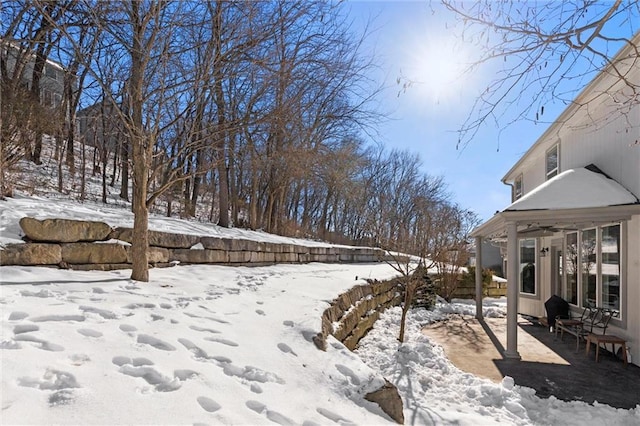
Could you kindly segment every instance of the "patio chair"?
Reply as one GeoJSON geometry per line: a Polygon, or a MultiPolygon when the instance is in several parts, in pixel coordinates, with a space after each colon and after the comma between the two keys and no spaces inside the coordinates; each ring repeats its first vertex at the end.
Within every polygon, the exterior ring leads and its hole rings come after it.
{"type": "MultiPolygon", "coordinates": [[[[579,348],[579,344],[580,338],[584,338],[584,335],[589,334],[584,332],[584,327],[585,323],[591,324],[596,315],[596,310],[593,308],[585,307],[580,317],[578,318],[571,318],[567,319],[561,318],[556,318],[555,337],[557,340],[558,331],[560,331],[560,338],[562,341],[565,332],[574,335],[576,338],[576,352],[579,348]]],[[[589,326],[590,331],[592,327],[589,326]]]]}
{"type": "Polygon", "coordinates": [[[605,335],[610,321],[613,317],[619,317],[619,311],[606,308],[589,308],[595,310],[594,314],[585,319],[582,329],[583,336],[589,334],[598,334],[605,335]]]}
{"type": "Polygon", "coordinates": [[[559,329],[561,333],[561,341],[565,331],[576,336],[576,352],[579,348],[580,339],[586,340],[586,337],[590,334],[605,335],[611,318],[619,316],[619,311],[606,308],[585,307],[579,319],[556,319],[556,336],[559,329]]]}

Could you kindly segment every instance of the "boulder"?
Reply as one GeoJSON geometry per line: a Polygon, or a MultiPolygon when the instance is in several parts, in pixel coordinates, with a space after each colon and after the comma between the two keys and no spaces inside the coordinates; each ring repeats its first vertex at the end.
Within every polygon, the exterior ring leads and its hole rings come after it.
{"type": "MultiPolygon", "coordinates": [[[[166,248],[178,248],[187,249],[200,242],[200,237],[196,235],[184,234],[176,234],[149,230],[149,245],[152,246],[166,248]]],[[[128,228],[118,227],[111,233],[110,238],[124,241],[132,243],[133,239],[133,228],[128,228]]]]}
{"type": "Polygon", "coordinates": [[[84,271],[107,271],[127,269],[131,269],[131,264],[127,263],[107,264],[76,264],[68,265],[69,268],[73,270],[84,271]]]}
{"type": "Polygon", "coordinates": [[[169,249],[158,247],[149,247],[148,253],[147,258],[148,256],[148,262],[152,264],[157,264],[168,263],[170,260],[170,255],[171,251],[169,249]]]}
{"type": "Polygon", "coordinates": [[[230,240],[225,238],[211,237],[201,237],[200,241],[205,249],[214,250],[230,250],[230,240]]]}
{"type": "Polygon", "coordinates": [[[57,244],[31,243],[29,244],[12,244],[8,245],[2,250],[0,250],[0,265],[20,265],[24,266],[33,265],[59,265],[62,261],[61,246],[57,244]]]}
{"type": "Polygon", "coordinates": [[[60,242],[64,243],[88,241],[103,241],[109,238],[112,228],[107,224],[102,222],[84,221],[64,219],[51,219],[39,220],[27,217],[23,217],[19,223],[27,238],[32,241],[45,242],[60,242]]]}
{"type": "Polygon", "coordinates": [[[69,264],[88,264],[92,263],[99,264],[111,264],[128,263],[128,248],[121,244],[115,244],[107,243],[103,244],[81,243],[71,243],[62,245],[62,260],[69,264]]]}
{"type": "Polygon", "coordinates": [[[382,410],[384,412],[396,422],[399,424],[404,424],[403,404],[396,387],[385,378],[385,385],[381,388],[365,395],[365,399],[371,402],[378,404],[382,410]]]}
{"type": "Polygon", "coordinates": [[[229,257],[227,251],[217,250],[201,250],[179,249],[174,249],[170,260],[176,260],[182,263],[204,264],[211,263],[225,263],[229,262],[229,257]]]}

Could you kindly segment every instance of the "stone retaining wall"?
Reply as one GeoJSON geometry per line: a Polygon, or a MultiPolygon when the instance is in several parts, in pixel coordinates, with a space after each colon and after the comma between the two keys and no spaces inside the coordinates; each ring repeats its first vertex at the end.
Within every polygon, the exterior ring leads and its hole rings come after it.
{"type": "MultiPolygon", "coordinates": [[[[353,351],[362,337],[371,329],[381,313],[389,307],[399,305],[404,297],[403,288],[398,278],[383,282],[372,281],[365,285],[356,286],[338,296],[323,313],[322,317],[321,332],[314,337],[314,342],[319,349],[326,350],[326,339],[330,335],[341,341],[349,350],[353,351]]],[[[365,399],[376,403],[395,421],[400,424],[404,424],[403,405],[397,389],[392,383],[386,381],[385,386],[378,390],[366,395],[365,399]]]]}
{"type": "MultiPolygon", "coordinates": [[[[26,244],[9,244],[0,253],[0,265],[56,266],[82,270],[92,269],[105,270],[131,268],[130,246],[133,232],[131,228],[113,228],[102,222],[56,219],[39,220],[26,217],[20,220],[20,225],[24,232],[26,244]]],[[[384,261],[385,252],[381,249],[362,247],[307,246],[237,239],[149,231],[149,262],[151,266],[160,267],[173,265],[177,263],[192,264],[264,265],[278,263],[307,263],[312,262],[335,263],[363,263],[384,261]]]]}
{"type": "Polygon", "coordinates": [[[373,281],[364,285],[356,286],[338,296],[323,313],[322,318],[321,332],[315,337],[314,342],[319,349],[326,350],[326,337],[332,335],[351,350],[355,349],[359,340],[371,329],[381,313],[389,307],[399,305],[403,299],[403,288],[398,278],[383,282],[373,281]]]}

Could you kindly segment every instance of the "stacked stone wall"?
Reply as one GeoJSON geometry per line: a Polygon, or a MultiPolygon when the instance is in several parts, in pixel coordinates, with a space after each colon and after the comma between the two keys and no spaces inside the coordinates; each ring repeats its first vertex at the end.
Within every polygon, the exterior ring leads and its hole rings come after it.
{"type": "MultiPolygon", "coordinates": [[[[24,234],[25,244],[10,244],[0,250],[0,265],[54,266],[82,270],[94,269],[99,270],[124,269],[131,267],[130,245],[133,237],[133,229],[118,227],[114,228],[103,222],[57,219],[38,220],[26,216],[19,221],[24,234]]],[[[384,261],[384,251],[376,248],[359,247],[311,246],[206,236],[149,231],[149,243],[148,260],[152,267],[163,267],[179,264],[268,265],[278,263],[307,263],[312,262],[335,263],[368,263],[384,261]]]]}
{"type": "MultiPolygon", "coordinates": [[[[323,313],[321,320],[321,330],[314,338],[314,342],[319,349],[326,350],[326,339],[330,334],[340,341],[351,351],[355,349],[360,339],[366,335],[382,312],[389,307],[399,305],[404,297],[403,290],[400,280],[396,278],[385,282],[371,281],[364,285],[356,286],[338,296],[323,313]]],[[[377,403],[383,411],[399,424],[404,424],[403,405],[397,389],[392,383],[387,381],[381,389],[366,395],[365,399],[377,403]]]]}

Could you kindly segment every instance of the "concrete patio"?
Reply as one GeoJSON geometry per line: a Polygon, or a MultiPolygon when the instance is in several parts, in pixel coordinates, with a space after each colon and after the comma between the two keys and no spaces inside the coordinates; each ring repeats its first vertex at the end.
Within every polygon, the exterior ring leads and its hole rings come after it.
{"type": "Polygon", "coordinates": [[[559,399],[567,401],[579,400],[589,403],[598,402],[625,409],[634,408],[640,403],[640,367],[630,364],[626,368],[623,362],[608,351],[600,349],[599,363],[595,363],[595,345],[591,349],[589,355],[585,355],[585,343],[581,342],[577,352],[575,336],[565,335],[562,341],[535,320],[518,317],[518,350],[522,360],[503,359],[502,354],[506,345],[506,318],[487,318],[480,321],[470,316],[452,315],[449,319],[429,325],[423,329],[423,333],[442,346],[451,362],[462,370],[500,382],[504,376],[512,377],[516,384],[533,388],[538,396],[547,398],[552,395],[559,399]]]}

